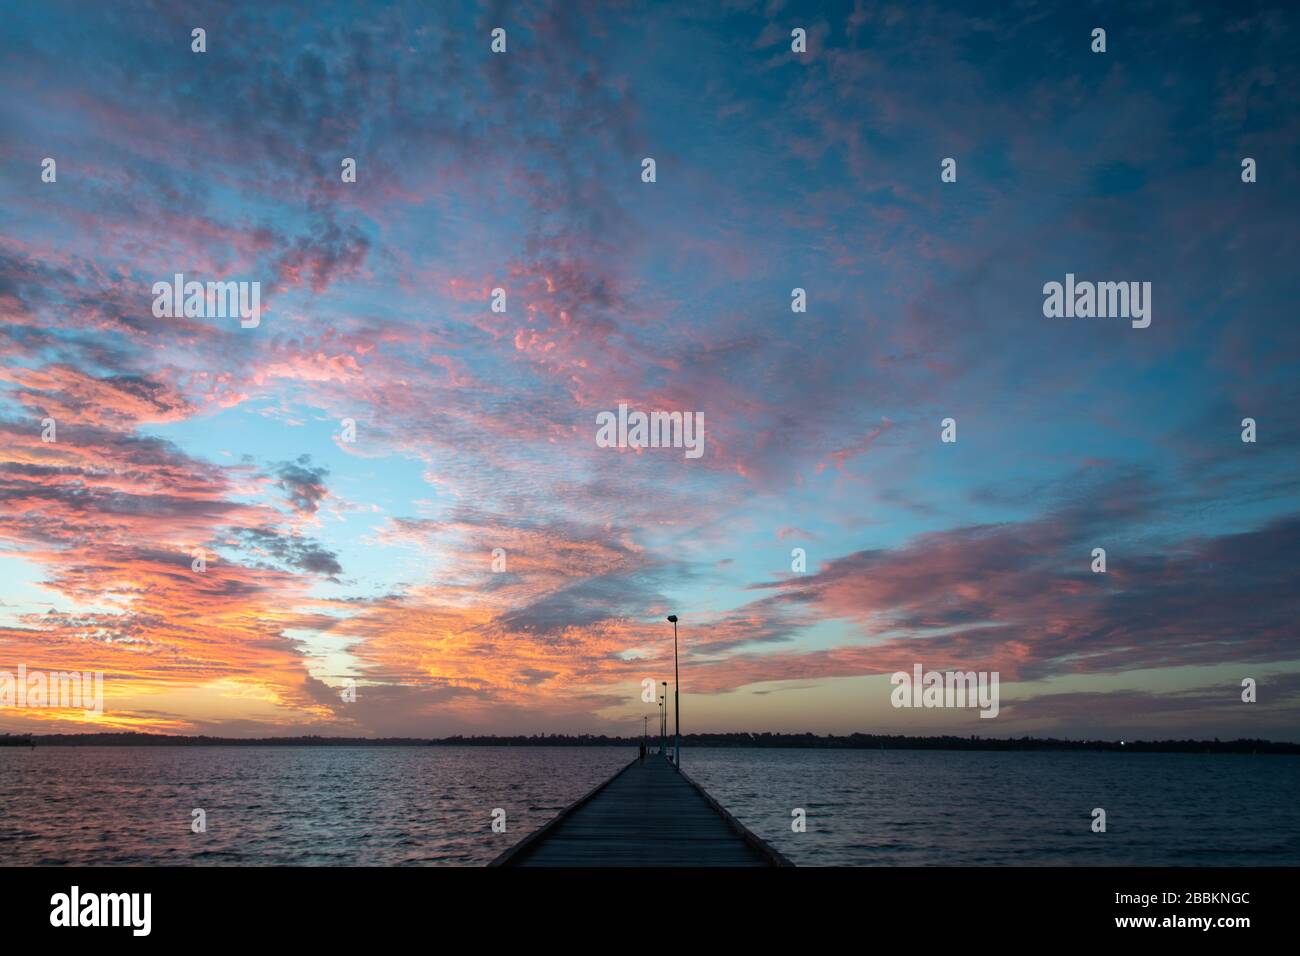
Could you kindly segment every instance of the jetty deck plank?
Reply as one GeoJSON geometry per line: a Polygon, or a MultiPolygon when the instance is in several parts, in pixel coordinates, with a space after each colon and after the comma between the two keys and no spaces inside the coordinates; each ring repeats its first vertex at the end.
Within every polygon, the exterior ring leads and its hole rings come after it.
{"type": "Polygon", "coordinates": [[[650,755],[642,762],[636,760],[537,832],[498,858],[493,865],[534,867],[541,866],[716,866],[720,867],[789,865],[787,861],[749,833],[664,758],[650,755]]]}

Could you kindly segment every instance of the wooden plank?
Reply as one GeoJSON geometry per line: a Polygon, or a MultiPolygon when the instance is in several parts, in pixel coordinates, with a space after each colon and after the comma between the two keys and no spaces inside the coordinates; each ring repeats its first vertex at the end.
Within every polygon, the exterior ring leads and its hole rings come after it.
{"type": "Polygon", "coordinates": [[[770,866],[793,867],[793,863],[747,828],[683,771],[677,770],[680,776],[695,788],[712,809],[722,816],[732,830],[747,844],[762,856],[770,866]]]}
{"type": "Polygon", "coordinates": [[[791,863],[740,824],[692,780],[677,770],[666,758],[647,755],[645,761],[634,761],[492,862],[494,866],[786,866],[791,863]]]}
{"type": "Polygon", "coordinates": [[[640,761],[634,760],[608,780],[594,788],[565,809],[549,822],[500,855],[488,864],[489,867],[515,865],[515,858],[542,839],[569,815],[588,802],[621,775],[640,761]]]}

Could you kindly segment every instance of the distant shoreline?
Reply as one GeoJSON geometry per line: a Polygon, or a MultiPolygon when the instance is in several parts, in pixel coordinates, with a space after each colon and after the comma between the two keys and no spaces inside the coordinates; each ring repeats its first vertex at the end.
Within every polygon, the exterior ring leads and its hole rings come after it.
{"type": "MultiPolygon", "coordinates": [[[[729,733],[685,735],[682,739],[683,746],[701,748],[788,749],[873,749],[985,751],[1062,751],[1275,754],[1300,754],[1300,743],[1245,739],[1230,740],[1086,741],[1032,737],[1010,738],[852,734],[843,735],[729,733]]],[[[509,746],[546,747],[601,746],[638,747],[642,737],[613,737],[602,735],[460,736],[437,738],[368,738],[308,736],[292,737],[236,738],[126,733],[30,735],[0,733],[0,747],[103,746],[509,746]]]]}

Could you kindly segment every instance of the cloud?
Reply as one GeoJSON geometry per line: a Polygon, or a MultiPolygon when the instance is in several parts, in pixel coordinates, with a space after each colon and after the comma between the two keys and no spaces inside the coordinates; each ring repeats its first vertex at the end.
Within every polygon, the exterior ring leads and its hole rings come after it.
{"type": "MultiPolygon", "coordinates": [[[[209,53],[189,52],[187,15],[164,2],[128,19],[60,3],[6,21],[0,126],[59,160],[59,182],[41,183],[29,155],[1,147],[0,330],[0,549],[19,571],[0,620],[7,651],[112,670],[115,718],[129,725],[258,731],[289,726],[374,732],[612,726],[645,676],[668,668],[663,614],[690,607],[689,680],[742,722],[749,713],[726,692],[763,680],[789,687],[925,664],[999,667],[1018,679],[1119,676],[1130,669],[1285,663],[1294,604],[1285,556],[1295,548],[1297,279],[1289,254],[1299,194],[1284,163],[1300,134],[1286,16],[1219,11],[1169,23],[1126,9],[1110,27],[1149,58],[1098,58],[1042,11],[840,5],[808,21],[810,55],[789,54],[787,8],[733,3],[667,15],[633,5],[553,2],[510,13],[510,56],[491,56],[482,42],[501,11],[396,3],[359,21],[334,4],[296,15],[244,2],[209,11],[209,53]],[[1039,289],[1065,274],[1154,281],[1156,313],[1149,331],[1042,319],[1039,289]],[[594,415],[619,405],[705,414],[704,458],[595,446],[594,415]],[[151,315],[151,284],[176,274],[263,282],[263,323],[151,315]],[[776,576],[794,540],[817,543],[809,574],[776,576]],[[344,708],[335,683],[358,678],[368,704],[344,708]],[[1243,154],[1260,158],[1261,181],[1242,185],[1236,170],[1243,154]],[[938,422],[957,418],[960,442],[940,444],[938,422]],[[1242,445],[1238,422],[1256,417],[1261,441],[1242,445]],[[959,159],[958,183],[938,181],[942,157],[959,159]],[[1110,554],[1106,576],[1086,570],[1095,546],[1110,554]],[[657,158],[659,182],[639,182],[643,156],[657,158]],[[340,182],[342,158],[358,159],[357,183],[340,182]],[[794,287],[807,290],[808,312],[789,311],[794,287]],[[357,442],[337,439],[341,418],[357,423],[357,442]],[[58,441],[41,441],[43,418],[57,419],[58,441]]],[[[1059,696],[1022,709],[1083,723],[1093,698],[1059,696]]],[[[1181,707],[1170,695],[1131,698],[1113,682],[1114,706],[1181,707]]]]}
{"type": "Polygon", "coordinates": [[[245,550],[254,558],[265,556],[284,566],[306,572],[334,577],[342,573],[342,567],[338,562],[336,554],[300,537],[288,536],[267,528],[247,528],[237,531],[245,550]]]}
{"type": "Polygon", "coordinates": [[[311,455],[303,455],[291,462],[282,462],[272,466],[271,473],[276,479],[277,486],[285,492],[294,510],[301,515],[313,515],[317,513],[321,502],[329,493],[324,481],[328,474],[328,469],[323,467],[311,467],[311,455]]]}

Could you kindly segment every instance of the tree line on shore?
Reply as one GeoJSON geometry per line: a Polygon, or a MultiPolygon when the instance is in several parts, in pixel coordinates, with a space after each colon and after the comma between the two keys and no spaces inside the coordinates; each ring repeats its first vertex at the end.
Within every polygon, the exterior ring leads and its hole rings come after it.
{"type": "MultiPolygon", "coordinates": [[[[683,735],[683,747],[744,748],[952,750],[981,751],[1087,751],[1197,753],[1267,753],[1300,754],[1300,743],[1247,739],[1227,740],[1167,740],[1147,741],[1075,740],[1037,737],[999,738],[976,736],[918,736],[866,734],[830,735],[743,732],[683,735]]],[[[289,737],[236,738],[128,733],[105,733],[24,735],[0,734],[0,746],[462,746],[638,746],[641,736],[576,735],[566,734],[455,736],[436,738],[389,737],[385,738],[327,737],[317,735],[289,737]]]]}

